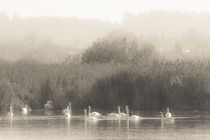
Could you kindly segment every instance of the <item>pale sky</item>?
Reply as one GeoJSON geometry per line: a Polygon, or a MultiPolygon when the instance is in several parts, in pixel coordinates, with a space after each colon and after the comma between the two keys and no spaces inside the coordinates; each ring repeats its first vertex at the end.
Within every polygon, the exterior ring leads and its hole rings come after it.
{"type": "Polygon", "coordinates": [[[146,12],[152,10],[170,10],[174,11],[193,12],[199,13],[202,12],[206,12],[210,13],[210,0],[0,0],[0,12],[4,12],[11,16],[16,15],[24,17],[33,16],[53,16],[72,17],[76,17],[86,19],[94,18],[104,20],[109,20],[113,22],[120,22],[122,18],[124,12],[129,12],[135,14],[142,12],[146,12]]]}

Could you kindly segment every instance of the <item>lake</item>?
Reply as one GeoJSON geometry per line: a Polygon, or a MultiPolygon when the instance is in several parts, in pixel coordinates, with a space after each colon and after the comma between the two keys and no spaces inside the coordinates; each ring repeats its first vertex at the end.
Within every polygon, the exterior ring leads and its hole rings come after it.
{"type": "Polygon", "coordinates": [[[91,120],[87,119],[83,116],[72,116],[69,120],[60,112],[56,112],[45,114],[42,111],[38,112],[34,111],[27,115],[23,115],[20,113],[15,113],[13,118],[11,119],[5,114],[0,114],[0,140],[60,140],[67,140],[106,139],[137,139],[156,140],[160,139],[169,140],[195,140],[199,139],[205,140],[210,139],[210,116],[208,112],[198,112],[194,113],[190,112],[175,112],[176,116],[174,121],[161,120],[159,116],[158,112],[150,113],[142,113],[144,118],[138,121],[133,120],[119,119],[112,119],[104,117],[104,118],[97,120],[91,120]]]}

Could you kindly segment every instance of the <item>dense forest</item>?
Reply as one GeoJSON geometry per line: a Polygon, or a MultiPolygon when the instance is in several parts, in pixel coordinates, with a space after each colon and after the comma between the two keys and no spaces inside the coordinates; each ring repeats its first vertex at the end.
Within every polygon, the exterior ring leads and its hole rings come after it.
{"type": "Polygon", "coordinates": [[[90,47],[86,49],[83,53],[67,57],[61,62],[48,64],[30,59],[21,59],[14,62],[2,60],[0,62],[0,107],[2,112],[7,111],[10,105],[14,106],[15,110],[19,110],[27,103],[33,109],[42,109],[44,104],[49,100],[53,101],[54,109],[64,109],[70,100],[74,109],[81,109],[90,105],[98,109],[112,109],[119,105],[129,105],[132,109],[145,110],[159,110],[168,106],[174,109],[210,109],[210,62],[208,57],[191,57],[183,50],[179,50],[180,46],[175,45],[174,52],[170,54],[167,58],[150,42],[136,39],[135,37],[112,34],[108,36],[94,41],[90,47]],[[170,55],[172,56],[178,53],[177,57],[172,57],[168,59],[170,55]]]}

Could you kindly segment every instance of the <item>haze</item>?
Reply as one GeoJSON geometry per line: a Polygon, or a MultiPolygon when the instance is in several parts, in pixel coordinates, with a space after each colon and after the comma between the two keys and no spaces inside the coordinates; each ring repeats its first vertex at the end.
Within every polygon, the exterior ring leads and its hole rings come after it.
{"type": "Polygon", "coordinates": [[[109,38],[109,36],[115,34],[113,37],[119,36],[123,36],[135,39],[141,42],[143,41],[152,44],[159,52],[169,52],[173,51],[176,45],[180,46],[181,44],[183,50],[191,54],[200,56],[201,52],[210,52],[210,27],[210,12],[208,0],[204,0],[200,1],[196,0],[192,1],[188,0],[140,0],[67,0],[0,0],[0,59],[12,61],[27,58],[49,63],[60,62],[70,55],[74,54],[82,54],[93,42],[103,38],[109,38]]]}
{"type": "Polygon", "coordinates": [[[5,12],[11,16],[17,14],[17,15],[26,17],[31,16],[54,16],[71,17],[86,18],[84,19],[94,18],[102,20],[108,20],[114,22],[120,22],[122,18],[124,12],[128,12],[137,14],[140,12],[146,12],[152,10],[169,10],[187,12],[194,12],[198,13],[203,12],[210,12],[209,5],[209,1],[207,0],[162,0],[104,0],[17,0],[0,0],[0,12],[5,12]]]}

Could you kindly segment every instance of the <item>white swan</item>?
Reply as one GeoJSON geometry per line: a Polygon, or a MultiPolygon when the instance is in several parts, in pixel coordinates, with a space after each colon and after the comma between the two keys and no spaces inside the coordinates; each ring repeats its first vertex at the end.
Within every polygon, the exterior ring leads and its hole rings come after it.
{"type": "Polygon", "coordinates": [[[126,118],[129,119],[129,112],[128,105],[125,106],[126,112],[126,118]]]}
{"type": "Polygon", "coordinates": [[[115,117],[120,118],[121,117],[120,114],[120,106],[118,106],[118,113],[112,113],[108,114],[108,117],[115,117]]]}
{"type": "Polygon", "coordinates": [[[27,109],[27,105],[26,103],[25,107],[22,108],[22,112],[23,114],[27,114],[28,110],[27,109]]]}
{"type": "Polygon", "coordinates": [[[172,118],[172,116],[170,112],[169,111],[169,107],[167,107],[166,118],[172,118]]]}
{"type": "Polygon", "coordinates": [[[88,116],[87,113],[87,109],[84,109],[85,119],[92,120],[98,120],[97,116],[94,116],[94,114],[98,114],[99,113],[95,113],[91,114],[90,112],[91,110],[89,109],[91,109],[88,105],[88,116]]]}
{"type": "Polygon", "coordinates": [[[98,112],[91,112],[91,108],[92,107],[88,106],[88,110],[89,108],[88,112],[88,116],[92,116],[97,117],[101,116],[102,114],[98,112]]]}
{"type": "Polygon", "coordinates": [[[113,116],[117,117],[126,118],[126,113],[121,113],[121,106],[118,106],[118,114],[116,113],[111,113],[107,115],[109,116],[113,116]]]}
{"type": "Polygon", "coordinates": [[[129,117],[129,109],[127,104],[125,108],[126,108],[126,115],[127,119],[134,120],[139,120],[143,118],[141,116],[133,115],[129,117]]]}
{"type": "Polygon", "coordinates": [[[121,106],[119,106],[118,111],[119,114],[121,118],[125,118],[127,116],[126,113],[121,113],[121,106]]]}
{"type": "Polygon", "coordinates": [[[71,117],[71,110],[70,112],[71,108],[72,107],[67,106],[67,112],[65,114],[66,117],[69,118],[71,117]]]}
{"type": "Polygon", "coordinates": [[[64,115],[68,118],[72,117],[71,116],[71,114],[67,113],[64,115]]]}
{"type": "Polygon", "coordinates": [[[160,111],[161,117],[161,121],[165,123],[172,124],[174,123],[174,118],[172,117],[164,117],[163,113],[161,112],[160,111]]]}
{"type": "Polygon", "coordinates": [[[12,111],[12,106],[10,106],[10,112],[8,112],[8,116],[12,118],[14,115],[12,111]]]}

